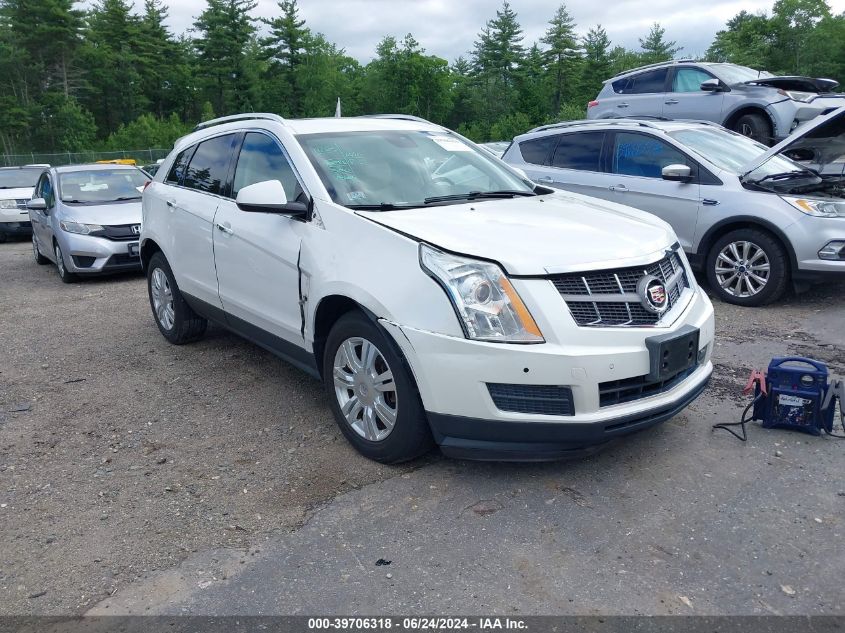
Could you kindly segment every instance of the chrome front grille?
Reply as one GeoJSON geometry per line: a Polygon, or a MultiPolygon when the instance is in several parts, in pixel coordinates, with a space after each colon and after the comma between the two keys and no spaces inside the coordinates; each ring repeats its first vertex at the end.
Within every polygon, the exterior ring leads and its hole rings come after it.
{"type": "Polygon", "coordinates": [[[656,325],[664,315],[654,314],[645,308],[637,291],[638,284],[643,277],[653,275],[662,281],[668,294],[669,312],[677,304],[685,288],[690,287],[689,280],[681,259],[676,251],[672,251],[661,260],[645,266],[551,276],[551,280],[565,301],[574,319],[579,326],[645,326],[656,325]]]}

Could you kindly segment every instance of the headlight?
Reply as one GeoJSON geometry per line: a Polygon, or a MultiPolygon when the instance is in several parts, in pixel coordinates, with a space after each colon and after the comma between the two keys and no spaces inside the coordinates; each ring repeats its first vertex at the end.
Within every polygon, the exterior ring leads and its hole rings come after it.
{"type": "Polygon", "coordinates": [[[60,221],[60,226],[65,232],[87,235],[98,231],[102,231],[103,229],[102,225],[92,224],[86,224],[69,221],[60,221]]]}
{"type": "Polygon", "coordinates": [[[451,299],[467,338],[484,341],[518,343],[543,343],[544,339],[538,327],[516,291],[502,270],[495,264],[445,253],[422,243],[420,250],[420,260],[422,268],[439,282],[451,299]]]}
{"type": "Polygon", "coordinates": [[[818,95],[815,93],[797,91],[785,90],[779,90],[778,92],[783,95],[786,96],[795,101],[807,103],[812,101],[818,95]]]}
{"type": "Polygon", "coordinates": [[[845,201],[840,201],[825,199],[798,198],[794,197],[782,196],[782,199],[798,210],[808,215],[820,217],[845,217],[845,201]]]}
{"type": "Polygon", "coordinates": [[[4,200],[0,200],[0,209],[17,209],[17,204],[16,200],[12,199],[8,199],[4,200]]]}

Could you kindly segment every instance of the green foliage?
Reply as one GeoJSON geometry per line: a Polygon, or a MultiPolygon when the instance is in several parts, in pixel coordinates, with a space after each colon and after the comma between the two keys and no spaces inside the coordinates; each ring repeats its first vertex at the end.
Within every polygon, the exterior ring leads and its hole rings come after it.
{"type": "MultiPolygon", "coordinates": [[[[539,124],[585,117],[587,102],[595,98],[605,80],[618,73],[643,64],[671,59],[683,50],[658,23],[651,26],[636,51],[614,44],[600,25],[581,31],[564,3],[549,13],[546,30],[536,42],[526,41],[518,16],[506,0],[483,25],[468,55],[450,62],[424,50],[411,33],[400,39],[386,35],[377,46],[373,60],[363,66],[338,45],[311,30],[300,14],[298,0],[276,0],[274,14],[260,21],[254,17],[257,0],[206,0],[188,34],[174,35],[167,26],[169,0],[0,0],[0,148],[7,153],[167,147],[198,121],[243,111],[272,111],[288,117],[333,116],[338,98],[345,116],[379,112],[411,113],[447,125],[475,141],[507,140],[539,124]]],[[[707,60],[733,62],[773,72],[845,79],[845,14],[834,14],[825,0],[776,0],[769,13],[740,12],[718,32],[706,55],[707,60]]]]}

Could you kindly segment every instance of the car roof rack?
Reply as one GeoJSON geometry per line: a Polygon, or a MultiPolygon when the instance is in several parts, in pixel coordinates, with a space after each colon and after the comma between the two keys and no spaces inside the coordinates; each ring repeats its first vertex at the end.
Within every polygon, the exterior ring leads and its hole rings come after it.
{"type": "Polygon", "coordinates": [[[664,66],[669,66],[684,63],[696,62],[697,60],[693,58],[682,58],[680,59],[676,59],[644,65],[623,71],[613,76],[612,79],[616,79],[629,74],[640,71],[652,68],[656,68],[664,66]]]}
{"type": "Polygon", "coordinates": [[[362,115],[355,118],[367,118],[384,119],[405,120],[429,124],[434,125],[438,125],[421,117],[407,114],[389,114],[380,114],[362,115]]]}
{"type": "Polygon", "coordinates": [[[627,124],[631,126],[635,125],[641,127],[658,128],[648,121],[641,121],[630,118],[614,117],[615,118],[598,119],[571,121],[550,124],[531,129],[526,133],[532,133],[569,127],[599,125],[612,125],[627,124]]]}
{"type": "Polygon", "coordinates": [[[269,113],[240,113],[242,114],[231,115],[217,118],[202,122],[195,126],[194,131],[198,131],[222,124],[239,121],[252,120],[267,120],[285,124],[285,119],[277,114],[269,113]]]}

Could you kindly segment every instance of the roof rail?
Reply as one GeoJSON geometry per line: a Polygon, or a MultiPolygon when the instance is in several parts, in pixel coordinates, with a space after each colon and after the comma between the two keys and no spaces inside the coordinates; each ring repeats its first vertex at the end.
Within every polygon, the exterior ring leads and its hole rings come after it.
{"type": "Polygon", "coordinates": [[[656,128],[658,127],[647,121],[631,119],[627,119],[620,117],[585,120],[563,122],[541,126],[530,130],[526,133],[532,133],[569,127],[597,125],[618,125],[622,124],[635,125],[641,127],[656,128]]]}
{"type": "Polygon", "coordinates": [[[644,65],[623,71],[614,75],[613,79],[627,75],[635,72],[657,67],[675,65],[675,64],[684,63],[696,62],[697,60],[693,58],[683,58],[679,59],[676,59],[660,62],[644,65]]]}
{"type": "Polygon", "coordinates": [[[194,131],[198,131],[226,123],[247,120],[269,120],[281,123],[285,122],[284,118],[276,114],[268,113],[240,113],[242,114],[231,115],[217,118],[202,122],[195,126],[194,131]]]}
{"type": "Polygon", "coordinates": [[[385,119],[406,120],[435,125],[437,125],[423,118],[417,116],[406,114],[373,114],[371,115],[362,115],[355,118],[370,118],[385,119]]]}

